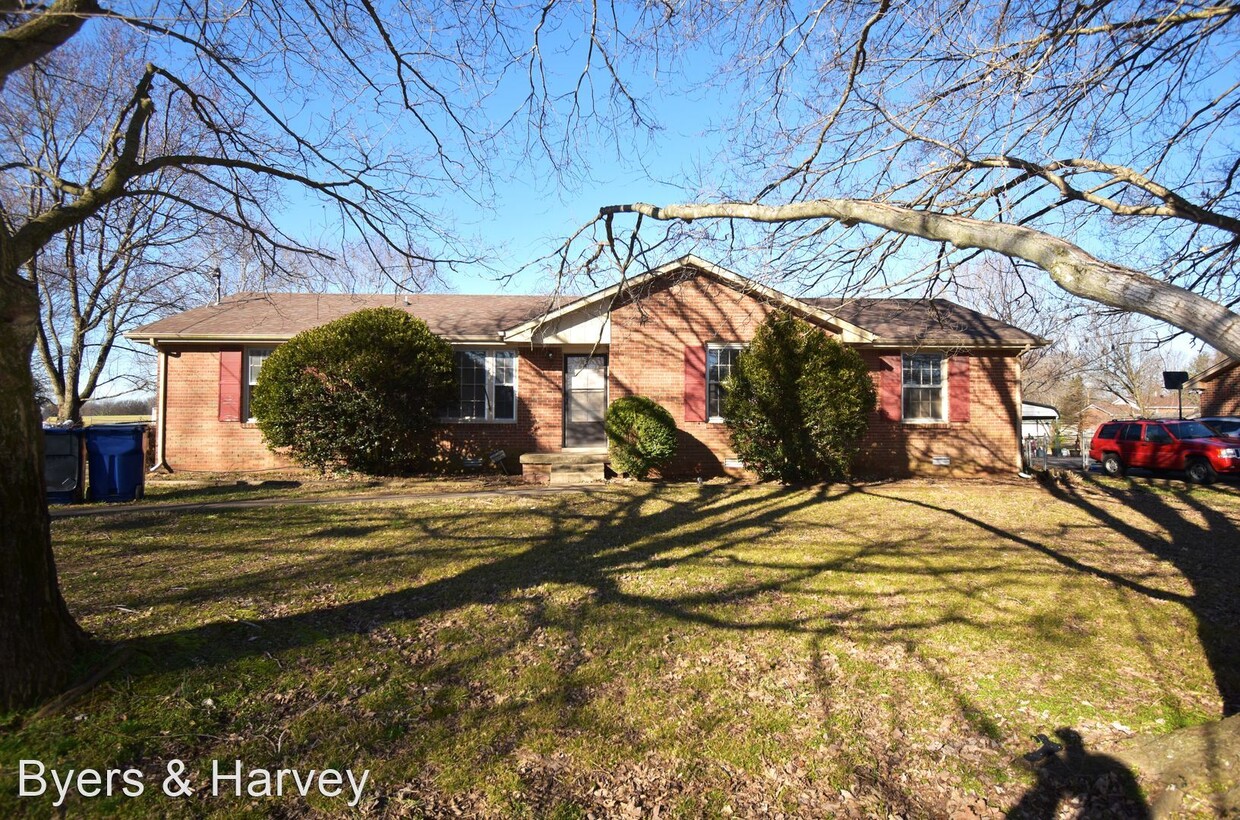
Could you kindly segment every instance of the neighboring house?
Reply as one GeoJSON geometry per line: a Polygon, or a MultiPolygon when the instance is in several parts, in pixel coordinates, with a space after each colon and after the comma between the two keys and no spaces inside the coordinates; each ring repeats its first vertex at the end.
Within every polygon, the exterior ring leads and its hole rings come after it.
{"type": "Polygon", "coordinates": [[[1196,375],[1185,384],[1184,389],[1186,393],[1196,390],[1200,390],[1200,416],[1207,417],[1240,415],[1240,372],[1239,361],[1230,358],[1226,358],[1196,375]]]}
{"type": "Polygon", "coordinates": [[[205,471],[261,470],[287,465],[286,457],[268,450],[248,412],[249,392],[269,351],[298,332],[366,307],[392,306],[421,318],[456,349],[460,394],[444,417],[444,442],[462,455],[481,455],[500,447],[510,454],[593,453],[597,462],[606,445],[602,420],[607,403],[623,395],[643,394],[667,407],[682,430],[678,454],[668,474],[711,475],[738,470],[720,414],[721,384],[762,320],[773,310],[789,310],[862,352],[880,396],[858,463],[860,473],[885,475],[1002,473],[1020,470],[1020,354],[1046,340],[945,300],[793,298],[690,255],[589,296],[556,302],[544,296],[242,294],[154,322],[126,335],[157,348],[159,365],[158,407],[160,456],[172,470],[205,471]]]}
{"type": "Polygon", "coordinates": [[[1091,439],[1097,428],[1108,421],[1134,418],[1139,415],[1136,406],[1125,402],[1118,402],[1114,403],[1090,403],[1082,413],[1080,434],[1085,442],[1091,439]]]}
{"type": "Polygon", "coordinates": [[[1059,418],[1059,412],[1054,406],[1025,401],[1021,407],[1022,422],[1021,429],[1022,438],[1034,437],[1034,438],[1050,437],[1053,422],[1059,418]]]}

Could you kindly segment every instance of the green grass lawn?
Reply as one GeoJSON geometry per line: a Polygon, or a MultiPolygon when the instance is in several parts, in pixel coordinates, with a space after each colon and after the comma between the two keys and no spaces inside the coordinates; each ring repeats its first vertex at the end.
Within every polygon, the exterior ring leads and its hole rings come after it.
{"type": "MultiPolygon", "coordinates": [[[[1092,753],[1134,733],[1157,733],[1219,717],[1223,691],[1237,692],[1240,493],[1171,482],[1078,480],[1070,484],[909,482],[826,489],[638,484],[539,498],[493,497],[391,504],[142,513],[55,521],[53,534],[65,597],[82,624],[102,641],[132,648],[132,658],[83,699],[56,716],[12,715],[0,733],[0,814],[51,814],[50,799],[17,799],[13,763],[31,757],[54,767],[136,767],[147,773],[145,795],[69,799],[69,814],[178,815],[587,817],[668,816],[930,816],[968,809],[988,817],[1038,797],[1034,775],[1014,761],[1035,746],[1030,735],[1069,726],[1092,753]],[[214,760],[266,767],[370,769],[370,780],[360,806],[329,798],[162,797],[157,788],[171,759],[185,760],[200,783],[214,760]]],[[[104,646],[82,665],[83,678],[108,655],[104,646]]]]}

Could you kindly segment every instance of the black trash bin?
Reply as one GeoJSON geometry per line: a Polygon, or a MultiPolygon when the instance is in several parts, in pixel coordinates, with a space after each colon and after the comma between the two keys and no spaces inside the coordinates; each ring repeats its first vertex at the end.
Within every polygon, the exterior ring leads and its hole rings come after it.
{"type": "Polygon", "coordinates": [[[43,427],[45,454],[44,471],[48,504],[65,504],[81,502],[84,498],[85,484],[85,455],[83,451],[83,431],[79,428],[65,428],[43,427]]]}
{"type": "Polygon", "coordinates": [[[91,501],[131,501],[142,497],[144,490],[145,464],[144,453],[145,425],[99,425],[86,428],[85,438],[89,465],[89,483],[88,496],[91,501]]]}

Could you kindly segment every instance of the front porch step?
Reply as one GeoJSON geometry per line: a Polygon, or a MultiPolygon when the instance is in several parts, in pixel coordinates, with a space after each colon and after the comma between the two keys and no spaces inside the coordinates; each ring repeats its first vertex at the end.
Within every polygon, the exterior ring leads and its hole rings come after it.
{"type": "Polygon", "coordinates": [[[606,450],[548,453],[529,453],[521,455],[522,475],[529,481],[557,486],[600,482],[605,480],[605,469],[608,458],[606,450]]]}

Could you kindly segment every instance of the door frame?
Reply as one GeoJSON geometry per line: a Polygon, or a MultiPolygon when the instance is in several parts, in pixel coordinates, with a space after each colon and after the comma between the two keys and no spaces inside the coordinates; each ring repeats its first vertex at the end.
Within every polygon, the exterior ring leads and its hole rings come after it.
{"type": "Polygon", "coordinates": [[[574,358],[602,358],[604,371],[603,398],[604,402],[603,407],[605,412],[610,403],[610,359],[609,352],[600,352],[596,353],[567,353],[563,354],[561,401],[562,408],[561,417],[562,426],[561,445],[562,450],[593,450],[607,447],[607,442],[605,429],[598,444],[582,445],[568,445],[568,433],[571,387],[571,381],[569,373],[569,359],[574,358]]]}

